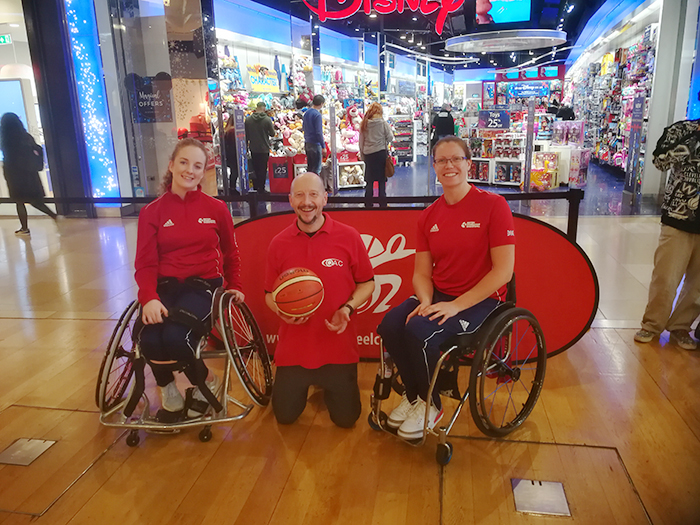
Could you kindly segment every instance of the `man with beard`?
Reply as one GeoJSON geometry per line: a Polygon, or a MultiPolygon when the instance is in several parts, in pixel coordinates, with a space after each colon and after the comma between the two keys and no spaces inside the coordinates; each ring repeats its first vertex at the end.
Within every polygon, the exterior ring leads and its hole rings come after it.
{"type": "Polygon", "coordinates": [[[275,358],[277,369],[272,400],[274,414],[279,424],[290,424],[296,421],[306,406],[309,387],[313,385],[322,389],[331,420],[337,425],[344,428],[352,427],[362,412],[357,376],[358,354],[355,331],[350,319],[355,310],[371,296],[374,289],[374,278],[371,263],[359,233],[353,228],[332,219],[322,211],[328,199],[319,175],[308,172],[296,178],[292,183],[289,201],[296,214],[296,221],[273,238],[268,249],[265,279],[266,305],[284,321],[280,326],[275,358]],[[316,273],[324,284],[324,299],[319,308],[308,317],[290,317],[279,311],[272,297],[273,284],[278,275],[291,268],[306,268],[316,273]]]}

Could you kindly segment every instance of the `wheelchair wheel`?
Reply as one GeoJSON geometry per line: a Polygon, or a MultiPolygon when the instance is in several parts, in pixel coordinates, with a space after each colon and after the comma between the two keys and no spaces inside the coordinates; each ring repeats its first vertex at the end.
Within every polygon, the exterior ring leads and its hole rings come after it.
{"type": "Polygon", "coordinates": [[[484,434],[494,437],[504,436],[520,426],[533,410],[543,386],[547,357],[544,337],[537,319],[528,311],[521,308],[512,308],[499,313],[489,325],[490,331],[482,340],[474,355],[470,376],[469,390],[470,408],[474,420],[477,426],[484,434]]]}
{"type": "Polygon", "coordinates": [[[107,412],[116,406],[123,400],[129,384],[133,375],[133,364],[135,357],[133,328],[139,309],[138,301],[133,301],[122,314],[111,336],[108,347],[101,364],[96,387],[96,403],[101,412],[107,412]]]}
{"type": "Polygon", "coordinates": [[[266,406],[269,402],[271,396],[273,379],[270,359],[260,330],[249,308],[244,303],[240,304],[235,303],[231,294],[225,293],[221,299],[220,318],[223,326],[225,346],[243,386],[253,401],[260,406],[266,406]]]}

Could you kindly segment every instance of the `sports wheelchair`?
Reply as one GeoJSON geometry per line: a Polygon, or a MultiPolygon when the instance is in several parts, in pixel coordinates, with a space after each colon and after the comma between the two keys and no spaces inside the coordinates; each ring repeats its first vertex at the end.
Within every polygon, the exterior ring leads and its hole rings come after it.
{"type": "MultiPolygon", "coordinates": [[[[211,423],[235,421],[246,417],[255,405],[241,402],[230,394],[232,389],[231,370],[233,368],[245,392],[256,405],[265,406],[269,403],[272,391],[273,377],[270,359],[260,330],[249,308],[244,303],[236,304],[232,293],[218,288],[213,293],[211,314],[207,323],[199,322],[201,337],[193,359],[221,358],[225,360],[222,385],[217,398],[202,381],[199,389],[210,405],[206,413],[200,417],[169,423],[160,422],[150,413],[150,403],[145,390],[145,358],[141,353],[135,327],[140,322],[141,308],[138,301],[131,302],[121,315],[111,337],[99,371],[96,388],[96,402],[100,412],[100,422],[106,426],[131,429],[126,441],[129,446],[138,446],[140,428],[153,433],[175,433],[184,428],[203,427],[198,438],[204,443],[212,438],[211,423]],[[234,415],[229,414],[229,401],[239,409],[234,415]],[[142,399],[142,410],[135,414],[135,410],[142,399]],[[216,342],[213,349],[206,349],[212,340],[216,342]]],[[[173,371],[183,370],[174,366],[173,371]]]]}
{"type": "MultiPolygon", "coordinates": [[[[413,446],[423,446],[429,433],[439,438],[435,458],[439,464],[446,465],[452,457],[453,445],[446,439],[467,400],[474,422],[481,432],[491,437],[503,437],[519,427],[532,412],[542,389],[545,375],[547,354],[544,336],[537,320],[530,311],[515,306],[515,277],[507,286],[506,301],[498,306],[474,333],[456,335],[441,345],[441,354],[430,382],[427,398],[430,399],[436,387],[441,394],[459,401],[447,426],[441,426],[436,430],[428,428],[430,402],[426,404],[422,439],[406,441],[413,446]],[[458,372],[462,366],[470,366],[469,383],[463,395],[459,393],[458,372]]],[[[397,435],[397,431],[387,425],[388,415],[381,410],[382,401],[388,399],[392,389],[402,395],[403,389],[398,372],[387,352],[380,345],[380,365],[370,399],[371,409],[368,419],[371,428],[397,435]]]]}

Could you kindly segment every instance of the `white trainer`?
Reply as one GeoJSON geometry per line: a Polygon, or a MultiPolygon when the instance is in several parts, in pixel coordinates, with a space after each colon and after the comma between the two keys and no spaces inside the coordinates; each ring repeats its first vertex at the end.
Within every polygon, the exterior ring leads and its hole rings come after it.
{"type": "MultiPolygon", "coordinates": [[[[423,432],[426,408],[426,402],[418,397],[410,412],[405,420],[400,426],[398,430],[398,435],[404,439],[410,440],[421,439],[423,436],[423,432]]],[[[442,409],[438,410],[431,401],[429,413],[428,429],[432,429],[442,419],[444,412],[442,409]]]]}
{"type": "Polygon", "coordinates": [[[390,428],[395,429],[399,428],[406,419],[411,411],[415,402],[410,402],[404,393],[400,404],[393,409],[388,418],[387,424],[390,428]]]}
{"type": "Polygon", "coordinates": [[[176,385],[175,381],[173,381],[164,387],[159,388],[161,400],[161,405],[164,410],[171,412],[177,412],[183,410],[185,402],[183,397],[176,385]]]}

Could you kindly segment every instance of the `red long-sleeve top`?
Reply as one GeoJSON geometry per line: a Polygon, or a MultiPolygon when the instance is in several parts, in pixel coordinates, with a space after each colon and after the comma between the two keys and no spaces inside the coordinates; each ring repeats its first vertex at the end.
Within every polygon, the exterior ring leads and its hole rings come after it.
{"type": "Polygon", "coordinates": [[[225,203],[205,194],[199,189],[187,192],[184,200],[169,191],[142,209],[139,216],[137,246],[135,265],[135,279],[139,288],[138,299],[142,305],[153,299],[159,299],[156,289],[158,277],[173,277],[181,280],[194,276],[209,279],[223,277],[226,288],[242,290],[240,278],[240,258],[234,231],[233,220],[225,203]]]}

